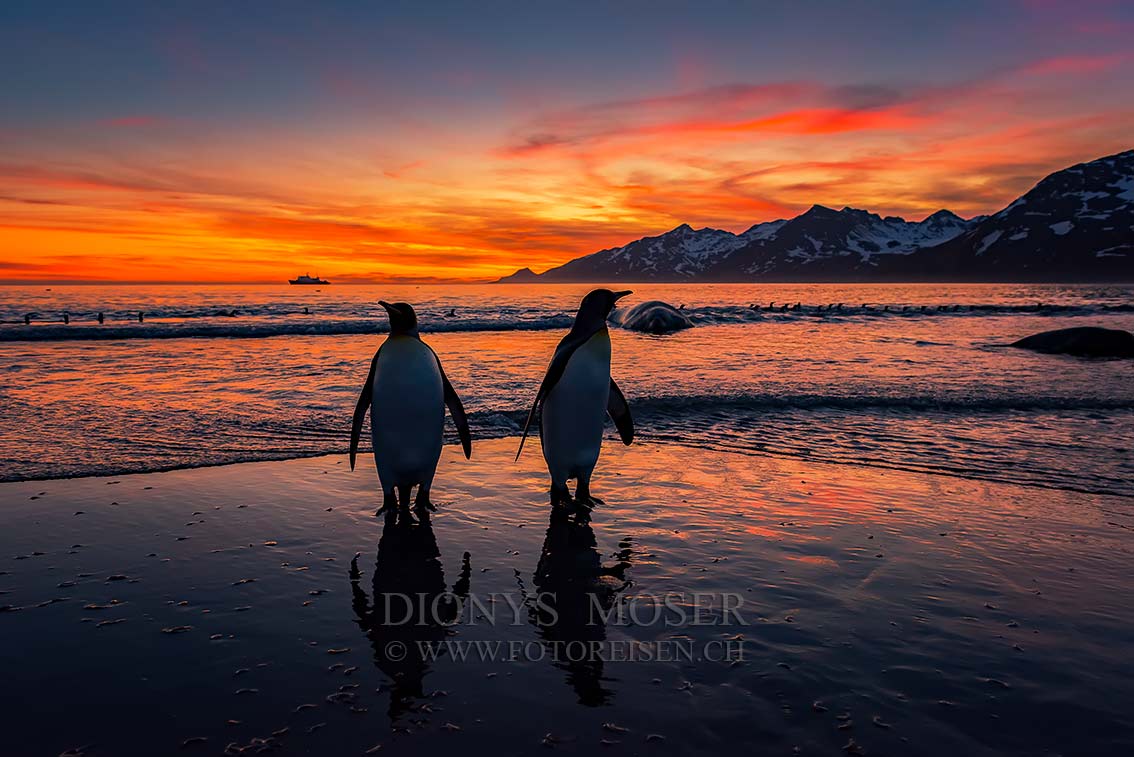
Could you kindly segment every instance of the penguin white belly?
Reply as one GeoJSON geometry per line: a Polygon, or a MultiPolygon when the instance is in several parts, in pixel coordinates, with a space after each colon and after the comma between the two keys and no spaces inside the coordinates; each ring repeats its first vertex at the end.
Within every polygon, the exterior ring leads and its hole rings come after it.
{"type": "Polygon", "coordinates": [[[373,379],[371,417],[373,446],[379,477],[385,491],[395,487],[431,483],[441,451],[444,420],[444,392],[442,378],[434,353],[418,339],[401,336],[387,339],[380,351],[373,379]]]}
{"type": "Polygon", "coordinates": [[[611,345],[608,331],[602,329],[576,350],[569,360],[562,376],[544,400],[542,410],[541,441],[544,455],[553,483],[562,484],[569,478],[581,477],[588,479],[599,457],[605,422],[610,385],[611,345]]]}

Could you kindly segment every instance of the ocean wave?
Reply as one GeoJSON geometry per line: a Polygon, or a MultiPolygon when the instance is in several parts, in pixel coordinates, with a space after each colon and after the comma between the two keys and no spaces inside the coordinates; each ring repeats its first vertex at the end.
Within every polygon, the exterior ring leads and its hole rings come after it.
{"type": "Polygon", "coordinates": [[[1134,305],[1122,304],[1112,305],[1004,304],[906,305],[864,304],[855,306],[838,303],[823,305],[808,305],[800,303],[781,304],[769,306],[730,306],[696,307],[682,310],[695,324],[749,323],[767,321],[805,319],[896,319],[907,318],[978,317],[1002,315],[1065,316],[1089,316],[1134,313],[1134,305]]]}
{"type": "MultiPolygon", "coordinates": [[[[58,325],[0,326],[0,342],[25,341],[112,341],[134,339],[227,338],[261,338],[285,336],[338,336],[388,333],[389,323],[384,318],[380,320],[342,319],[328,319],[316,321],[263,321],[244,323],[204,323],[187,321],[175,323],[138,323],[127,325],[58,325]]],[[[500,320],[496,319],[468,319],[433,322],[424,330],[429,333],[507,331],[537,331],[569,328],[573,320],[571,316],[562,315],[531,319],[500,320]]]]}
{"type": "Polygon", "coordinates": [[[1125,398],[1085,398],[1055,395],[1041,396],[1013,395],[869,395],[754,393],[744,394],[652,396],[634,398],[634,406],[641,412],[668,413],[709,413],[739,410],[815,409],[854,410],[885,410],[917,412],[967,413],[1008,411],[1105,410],[1134,410],[1134,403],[1125,398]]]}
{"type": "MultiPolygon", "coordinates": [[[[197,313],[178,311],[147,313],[148,322],[114,322],[101,325],[84,320],[73,324],[8,322],[0,323],[0,342],[27,341],[113,341],[129,339],[226,338],[260,338],[286,336],[329,336],[379,334],[389,331],[385,315],[302,316],[290,311],[274,315],[266,312],[241,321],[241,316],[227,317],[218,323],[214,310],[197,313]]],[[[836,303],[830,306],[790,305],[787,310],[736,306],[713,306],[688,308],[683,311],[695,325],[755,324],[800,321],[967,317],[982,317],[1003,315],[1062,316],[1097,316],[1134,313],[1134,305],[978,305],[936,306],[841,306],[836,303]]],[[[492,315],[423,320],[423,332],[430,333],[556,330],[570,328],[573,314],[539,312],[530,310],[495,311],[492,315]]]]}

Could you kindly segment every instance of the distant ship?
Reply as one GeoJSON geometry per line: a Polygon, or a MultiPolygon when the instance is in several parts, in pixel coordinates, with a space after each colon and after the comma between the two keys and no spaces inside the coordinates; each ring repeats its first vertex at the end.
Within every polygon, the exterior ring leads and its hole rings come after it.
{"type": "Polygon", "coordinates": [[[305,274],[289,281],[289,283],[293,285],[327,285],[331,283],[327,280],[325,280],[318,277],[310,277],[309,274],[305,274]]]}

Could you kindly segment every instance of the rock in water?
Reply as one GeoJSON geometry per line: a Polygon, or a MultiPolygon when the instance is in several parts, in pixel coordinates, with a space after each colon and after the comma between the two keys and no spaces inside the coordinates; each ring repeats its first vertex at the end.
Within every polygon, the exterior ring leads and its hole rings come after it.
{"type": "Polygon", "coordinates": [[[1035,351],[1047,354],[1063,354],[1087,357],[1134,357],[1134,334],[1123,330],[1094,327],[1078,327],[1048,331],[1035,334],[1014,342],[1011,346],[1035,351]]]}
{"type": "Polygon", "coordinates": [[[623,328],[653,334],[665,334],[693,327],[693,323],[686,315],[667,303],[659,301],[648,301],[636,305],[625,311],[620,311],[615,314],[614,321],[623,328]]]}

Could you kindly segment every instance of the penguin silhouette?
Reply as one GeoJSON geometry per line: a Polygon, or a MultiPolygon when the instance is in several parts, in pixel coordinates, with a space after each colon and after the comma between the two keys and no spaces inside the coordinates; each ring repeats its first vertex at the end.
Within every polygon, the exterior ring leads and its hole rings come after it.
{"type": "Polygon", "coordinates": [[[65,325],[70,323],[70,319],[69,312],[65,312],[62,314],[62,318],[65,325]]]}
{"type": "Polygon", "coordinates": [[[138,317],[137,316],[139,324],[140,323],[144,322],[144,312],[140,311],[139,310],[138,317]]]}
{"type": "Polygon", "coordinates": [[[97,316],[97,321],[100,325],[104,323],[104,316],[103,312],[99,312],[97,316]]]}
{"type": "Polygon", "coordinates": [[[30,325],[31,323],[33,313],[27,313],[24,317],[24,321],[25,325],[30,325]]]}
{"type": "Polygon", "coordinates": [[[445,317],[447,318],[451,318],[456,317],[455,308],[451,308],[446,314],[445,317]]]}
{"type": "Polygon", "coordinates": [[[350,464],[353,471],[363,419],[370,412],[374,456],[383,494],[382,511],[398,506],[408,510],[410,491],[417,485],[416,508],[435,509],[430,501],[430,490],[442,448],[445,406],[449,410],[457,429],[466,458],[471,457],[471,436],[461,400],[449,381],[435,352],[420,338],[416,313],[410,304],[381,302],[390,318],[390,333],[373,357],[369,373],[356,405],[351,432],[350,464]]]}
{"type": "Polygon", "coordinates": [[[543,453],[551,478],[550,497],[552,506],[570,507],[574,504],[591,507],[602,502],[590,494],[590,479],[600,452],[605,418],[608,413],[614,421],[624,445],[632,444],[634,429],[630,410],[623,394],[610,375],[611,343],[606,321],[617,301],[632,292],[596,289],[582,299],[571,330],[559,343],[536,396],[524,427],[516,459],[520,456],[531,424],[538,412],[543,453]],[[573,478],[578,481],[574,503],[567,487],[567,480],[573,478]]]}
{"type": "Polygon", "coordinates": [[[446,585],[440,550],[427,512],[416,522],[392,508],[386,516],[375,559],[370,595],[363,589],[357,554],[352,560],[349,574],[355,620],[371,645],[375,666],[389,678],[390,699],[387,712],[392,723],[417,710],[416,702],[425,697],[424,679],[445,651],[440,642],[447,638],[451,628],[460,617],[471,586],[471,562],[469,552],[464,553],[458,578],[450,590],[446,585]],[[427,647],[435,649],[437,654],[425,654],[427,647]]]}
{"type": "Polygon", "coordinates": [[[573,689],[580,705],[597,706],[609,703],[614,692],[605,687],[604,662],[596,646],[606,639],[605,619],[623,591],[630,585],[624,574],[631,567],[632,547],[628,537],[620,541],[614,565],[604,565],[588,515],[583,511],[573,519],[561,510],[553,510],[537,566],[531,580],[538,596],[527,602],[529,621],[537,630],[554,665],[564,671],[567,684],[573,689]]]}

